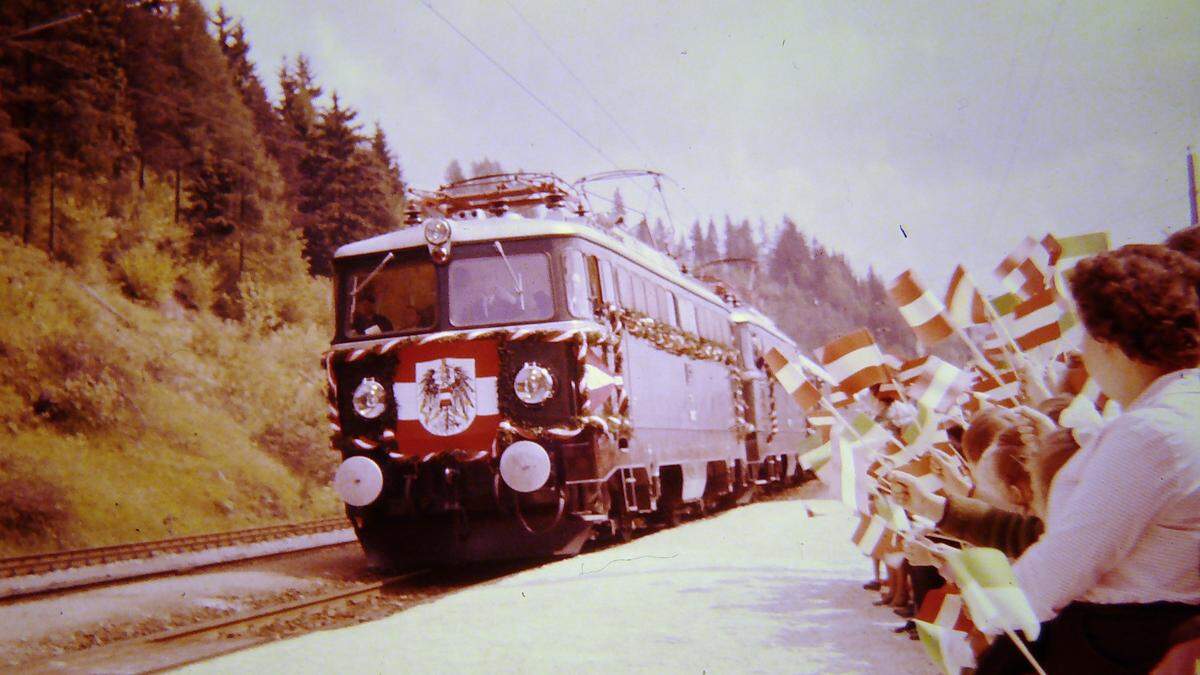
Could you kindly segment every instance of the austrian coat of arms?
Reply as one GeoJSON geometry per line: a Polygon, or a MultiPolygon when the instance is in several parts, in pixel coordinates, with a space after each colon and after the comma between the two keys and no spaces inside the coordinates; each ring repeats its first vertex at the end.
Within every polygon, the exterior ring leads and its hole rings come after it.
{"type": "Polygon", "coordinates": [[[460,433],[469,427],[476,417],[477,403],[475,384],[475,364],[474,359],[444,358],[433,361],[418,362],[415,369],[419,395],[419,421],[426,430],[437,436],[451,436],[460,433]]]}

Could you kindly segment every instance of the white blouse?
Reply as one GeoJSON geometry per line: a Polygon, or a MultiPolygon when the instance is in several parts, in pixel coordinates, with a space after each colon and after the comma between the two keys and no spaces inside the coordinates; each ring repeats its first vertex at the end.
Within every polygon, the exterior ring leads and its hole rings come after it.
{"type": "Polygon", "coordinates": [[[1154,381],[1130,406],[1066,463],[1054,479],[1049,498],[1045,532],[1035,544],[1028,548],[1014,565],[1017,579],[1041,621],[1045,622],[1073,600],[1105,604],[1167,601],[1200,604],[1200,368],[1172,372],[1154,381]]]}

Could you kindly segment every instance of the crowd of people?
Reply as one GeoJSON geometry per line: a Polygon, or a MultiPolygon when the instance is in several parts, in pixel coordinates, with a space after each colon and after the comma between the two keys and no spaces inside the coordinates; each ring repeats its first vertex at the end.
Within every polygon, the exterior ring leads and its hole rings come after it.
{"type": "Polygon", "coordinates": [[[852,400],[896,441],[876,446],[863,480],[869,487],[863,517],[882,516],[892,529],[890,545],[864,547],[876,561],[876,578],[864,585],[909,622],[895,630],[917,638],[918,619],[931,622],[958,580],[944,553],[978,546],[1000,550],[1012,563],[1012,573],[1041,630],[985,635],[970,625],[969,607],[964,620],[942,625],[965,633],[974,658],[945,669],[968,665],[978,673],[1189,673],[1200,670],[1200,227],[1175,232],[1164,244],[1126,246],[1081,259],[1063,278],[1083,331],[1080,348],[1037,361],[1012,349],[1020,364],[1020,395],[1001,401],[965,392],[951,409],[925,421],[938,426],[938,440],[914,454],[901,439],[918,412],[913,393],[896,384],[870,387],[852,400]]]}

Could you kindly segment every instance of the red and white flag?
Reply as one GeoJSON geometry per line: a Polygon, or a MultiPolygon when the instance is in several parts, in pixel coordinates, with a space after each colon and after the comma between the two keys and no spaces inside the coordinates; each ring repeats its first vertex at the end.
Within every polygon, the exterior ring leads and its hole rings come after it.
{"type": "Polygon", "coordinates": [[[1060,323],[1064,314],[1063,308],[1057,303],[1054,290],[1050,288],[1045,288],[1017,306],[1011,319],[1012,326],[1011,332],[1018,347],[1024,351],[1028,351],[1052,342],[1062,337],[1062,328],[1060,323]]]}
{"type": "Polygon", "coordinates": [[[911,270],[906,270],[889,285],[888,292],[902,316],[920,340],[927,346],[933,346],[953,334],[954,330],[945,315],[945,306],[936,296],[921,285],[911,270]]]}
{"type": "Polygon", "coordinates": [[[1021,389],[1021,383],[1016,373],[1011,370],[998,370],[999,381],[986,373],[976,369],[975,372],[978,378],[972,388],[975,400],[968,403],[968,408],[978,410],[978,397],[995,404],[1007,407],[1014,407],[1019,404],[1021,389]]]}
{"type": "Polygon", "coordinates": [[[819,407],[822,399],[820,390],[809,381],[801,368],[790,360],[776,348],[772,348],[765,356],[765,362],[772,375],[805,412],[806,414],[819,407]]]}
{"type": "Polygon", "coordinates": [[[1036,241],[1027,236],[996,268],[995,273],[1006,290],[1023,298],[1028,298],[1047,287],[1050,281],[1049,262],[1049,253],[1036,241]]]}
{"type": "Polygon", "coordinates": [[[867,330],[861,329],[833,340],[821,349],[822,364],[838,383],[838,388],[850,396],[874,384],[881,384],[889,380],[882,353],[867,330]]]}
{"type": "Polygon", "coordinates": [[[945,302],[948,318],[960,327],[980,324],[989,321],[985,305],[986,301],[980,292],[972,276],[962,265],[958,265],[953,272],[946,295],[945,302]]]}

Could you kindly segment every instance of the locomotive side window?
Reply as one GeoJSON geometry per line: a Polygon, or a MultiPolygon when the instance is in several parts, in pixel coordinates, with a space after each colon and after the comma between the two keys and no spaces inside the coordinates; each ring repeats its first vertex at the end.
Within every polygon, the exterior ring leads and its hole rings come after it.
{"type": "Polygon", "coordinates": [[[348,337],[364,337],[433,328],[437,305],[437,283],[434,265],[426,259],[403,260],[394,256],[389,259],[381,254],[349,262],[338,271],[341,276],[342,334],[348,337]]]}
{"type": "Polygon", "coordinates": [[[619,300],[617,296],[615,277],[612,265],[606,260],[599,260],[600,286],[602,298],[607,302],[615,304],[619,304],[619,300]]]}
{"type": "Polygon", "coordinates": [[[450,303],[450,321],[456,326],[492,325],[496,324],[545,320],[552,317],[554,310],[551,289],[549,258],[544,254],[509,254],[507,258],[508,266],[500,256],[455,259],[449,265],[450,303]]]}
{"type": "Polygon", "coordinates": [[[656,300],[653,294],[652,286],[642,277],[635,275],[635,280],[637,288],[636,295],[642,305],[638,308],[652,317],[657,318],[656,300]]]}
{"type": "Polygon", "coordinates": [[[675,298],[669,289],[659,286],[658,291],[660,308],[666,322],[673,326],[678,326],[678,319],[676,307],[675,298]]]}
{"type": "Polygon", "coordinates": [[[617,267],[616,272],[619,295],[619,302],[621,306],[627,309],[634,309],[634,300],[633,289],[628,271],[621,267],[617,267]]]}
{"type": "Polygon", "coordinates": [[[643,312],[649,313],[648,304],[646,300],[645,285],[644,279],[636,275],[631,275],[634,289],[634,302],[635,308],[643,312]]]}
{"type": "Polygon", "coordinates": [[[596,257],[588,254],[585,258],[587,266],[588,282],[590,298],[604,301],[608,300],[608,294],[603,291],[599,263],[596,257]]]}
{"type": "Polygon", "coordinates": [[[682,299],[679,301],[680,327],[684,330],[696,334],[698,329],[697,328],[696,311],[694,306],[688,299],[682,299]]]}
{"type": "Polygon", "coordinates": [[[591,318],[592,314],[590,298],[590,277],[588,268],[581,251],[571,249],[566,252],[566,283],[568,311],[573,315],[580,318],[591,318]]]}

